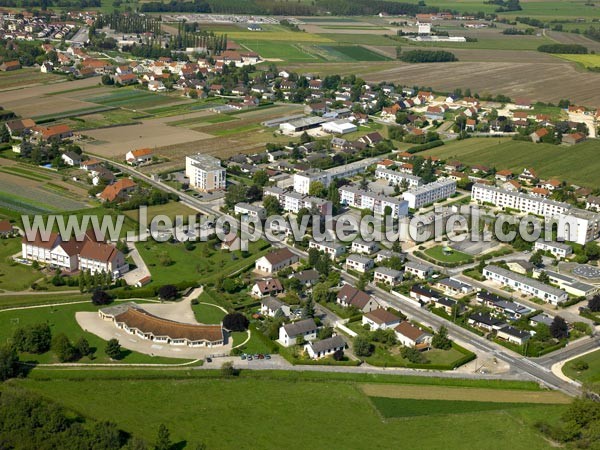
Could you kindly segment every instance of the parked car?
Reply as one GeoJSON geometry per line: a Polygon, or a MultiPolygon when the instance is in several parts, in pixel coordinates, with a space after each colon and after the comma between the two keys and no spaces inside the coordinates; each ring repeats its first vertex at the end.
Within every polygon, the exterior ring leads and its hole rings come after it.
{"type": "Polygon", "coordinates": [[[268,354],[266,354],[265,357],[265,359],[270,360],[271,358],[272,357],[268,354]]]}

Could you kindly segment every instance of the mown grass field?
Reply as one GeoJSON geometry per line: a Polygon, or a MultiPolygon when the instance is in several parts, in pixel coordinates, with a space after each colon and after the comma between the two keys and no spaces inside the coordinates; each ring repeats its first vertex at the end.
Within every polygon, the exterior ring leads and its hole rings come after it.
{"type": "MultiPolygon", "coordinates": [[[[20,253],[21,249],[21,238],[17,237],[18,238],[0,239],[0,290],[7,291],[21,291],[29,288],[34,281],[42,278],[42,274],[38,271],[29,266],[16,263],[10,258],[15,254],[20,253]]],[[[0,307],[2,304],[2,299],[0,296],[0,307]]]]}
{"type": "MultiPolygon", "coordinates": [[[[192,306],[196,319],[199,323],[208,324],[220,324],[222,320],[226,313],[219,307],[215,305],[211,304],[200,303],[192,306]]],[[[202,298],[198,300],[203,301],[202,298]]],[[[243,343],[243,340],[239,341],[243,343]]],[[[244,335],[247,333],[243,333],[244,335]]]]}
{"type": "Polygon", "coordinates": [[[563,373],[569,377],[583,382],[600,382],[600,350],[596,351],[580,357],[567,363],[563,367],[563,373]],[[589,365],[588,369],[580,371],[576,370],[574,365],[579,362],[585,362],[589,365]]]}
{"type": "MultiPolygon", "coordinates": [[[[147,213],[148,225],[154,217],[161,215],[165,215],[174,220],[176,216],[183,216],[184,223],[187,223],[189,215],[195,216],[198,212],[180,202],[171,202],[161,205],[147,206],[147,213]]],[[[125,211],[124,214],[135,222],[141,221],[139,217],[140,213],[140,209],[136,209],[125,211]]]]}
{"type": "Polygon", "coordinates": [[[438,245],[425,250],[424,249],[424,253],[428,256],[438,261],[449,263],[459,263],[466,262],[472,258],[468,255],[459,251],[452,250],[447,254],[443,252],[444,246],[442,245],[438,245]]]}
{"type": "MultiPolygon", "coordinates": [[[[446,402],[434,401],[427,405],[427,411],[444,410],[447,414],[405,417],[401,420],[383,419],[380,413],[354,383],[334,381],[335,377],[348,374],[318,374],[318,378],[306,373],[306,378],[285,372],[249,373],[236,379],[211,378],[205,370],[198,370],[189,378],[136,380],[136,372],[131,372],[127,379],[103,379],[100,372],[58,374],[61,379],[43,380],[32,378],[10,382],[40,393],[87,416],[116,422],[127,431],[153,439],[160,423],[166,424],[175,443],[185,444],[191,448],[201,441],[209,448],[229,449],[262,448],[304,449],[309,448],[397,448],[401,439],[402,448],[432,448],[465,449],[497,448],[500,442],[502,448],[531,450],[548,448],[548,443],[532,426],[542,415],[548,420],[557,419],[564,406],[513,406],[491,411],[474,402],[464,406],[459,414],[454,414],[446,402]],[[317,425],[323,432],[307,432],[317,425]],[[106,398],[118,399],[118,407],[111,401],[106,398]],[[77,381],[69,381],[67,377],[76,377],[77,381]],[[145,420],[139,420],[141,411],[145,420]]],[[[394,412],[398,407],[387,406],[387,412],[394,412]]],[[[403,377],[393,377],[400,383],[403,377]]]]}
{"type": "Polygon", "coordinates": [[[556,178],[580,185],[595,188],[600,187],[600,179],[598,175],[600,168],[600,160],[597,156],[600,149],[600,143],[596,140],[590,140],[574,146],[558,146],[547,144],[535,144],[523,141],[514,141],[510,139],[486,138],[473,138],[466,140],[452,142],[441,147],[426,151],[419,155],[426,156],[432,155],[445,159],[456,159],[468,165],[477,164],[490,165],[498,170],[509,169],[520,173],[526,167],[532,167],[536,169],[542,178],[556,178]]]}
{"type": "Polygon", "coordinates": [[[220,251],[212,248],[210,242],[197,242],[193,250],[189,251],[185,249],[183,244],[160,243],[154,242],[137,243],[136,247],[146,263],[152,275],[152,283],[159,285],[177,282],[202,280],[204,282],[214,281],[220,276],[226,277],[233,272],[247,267],[267,251],[260,249],[266,246],[264,242],[249,243],[249,253],[244,256],[239,252],[220,251]]]}

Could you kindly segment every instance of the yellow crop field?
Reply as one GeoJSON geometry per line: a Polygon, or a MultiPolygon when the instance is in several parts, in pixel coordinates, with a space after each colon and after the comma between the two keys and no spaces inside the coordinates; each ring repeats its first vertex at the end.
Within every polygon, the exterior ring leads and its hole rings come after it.
{"type": "Polygon", "coordinates": [[[600,55],[594,54],[559,54],[555,55],[561,58],[581,64],[585,67],[600,67],[600,55]]]}

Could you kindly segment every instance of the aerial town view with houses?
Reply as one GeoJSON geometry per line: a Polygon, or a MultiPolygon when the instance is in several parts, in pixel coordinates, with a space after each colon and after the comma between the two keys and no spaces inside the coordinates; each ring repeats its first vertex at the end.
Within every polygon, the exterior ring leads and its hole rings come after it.
{"type": "Polygon", "coordinates": [[[526,449],[567,448],[600,449],[600,5],[591,0],[323,0],[290,2],[278,0],[0,0],[0,449],[302,449],[311,448],[526,449]]]}

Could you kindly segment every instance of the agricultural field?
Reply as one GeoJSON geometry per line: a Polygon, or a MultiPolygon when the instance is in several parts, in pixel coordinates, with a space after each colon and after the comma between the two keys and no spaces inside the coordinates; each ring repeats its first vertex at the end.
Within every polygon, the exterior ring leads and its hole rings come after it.
{"type": "Polygon", "coordinates": [[[82,115],[61,121],[71,127],[72,130],[77,131],[81,131],[99,128],[115,126],[119,126],[139,123],[141,118],[146,117],[146,115],[123,109],[113,109],[108,111],[82,115]]]}
{"type": "MultiPolygon", "coordinates": [[[[88,417],[115,421],[127,431],[143,436],[155,436],[159,424],[164,423],[170,429],[172,441],[193,446],[202,441],[208,448],[232,449],[247,448],[371,448],[376,435],[378,448],[394,448],[401,437],[403,447],[420,448],[477,449],[497,446],[498,441],[511,448],[531,450],[548,448],[548,442],[532,426],[542,415],[550,421],[557,419],[564,410],[564,405],[503,404],[501,408],[482,408],[479,402],[469,402],[456,414],[444,400],[427,402],[427,409],[439,413],[426,416],[414,414],[401,420],[388,419],[383,412],[392,413],[402,409],[388,405],[382,413],[373,401],[360,390],[360,384],[307,374],[302,377],[284,372],[243,373],[238,379],[221,379],[203,370],[187,375],[183,374],[173,380],[152,379],[136,380],[136,372],[131,372],[126,379],[104,379],[103,371],[87,372],[84,378],[79,373],[77,382],[69,381],[70,373],[62,373],[55,379],[37,377],[37,370],[27,379],[10,381],[11,383],[38,392],[88,417]],[[298,439],[298,430],[313,427],[315,418],[327,433],[303,433],[303,439],[298,439]],[[240,444],[240,436],[252,436],[250,445],[240,444]],[[119,408],[106,401],[107,397],[119,399],[119,408]],[[236,433],[231,432],[231,423],[235,423],[236,433]],[[144,411],[144,420],[139,420],[140,411],[144,411]],[[271,430],[278,430],[276,441],[271,430]]],[[[401,384],[403,377],[394,377],[401,384]]],[[[429,386],[420,386],[425,392],[429,386]]],[[[437,381],[427,380],[431,385],[437,381]]]]}
{"type": "Polygon", "coordinates": [[[150,108],[176,102],[183,102],[181,97],[172,97],[167,95],[154,93],[133,88],[125,87],[126,88],[114,89],[105,95],[99,96],[88,97],[87,100],[89,102],[107,106],[124,108],[136,110],[150,108]]]}
{"type": "Polygon", "coordinates": [[[17,163],[1,157],[0,162],[0,207],[20,213],[32,214],[74,210],[82,209],[88,206],[86,189],[62,180],[61,176],[55,172],[30,165],[17,163]]]}
{"type": "Polygon", "coordinates": [[[422,156],[434,155],[443,159],[456,159],[468,165],[479,164],[492,166],[499,170],[508,169],[519,172],[525,167],[534,167],[542,178],[556,178],[576,184],[593,188],[600,188],[600,183],[597,174],[600,169],[600,161],[596,157],[598,150],[598,143],[594,140],[590,140],[572,147],[543,144],[535,144],[523,141],[514,141],[509,139],[485,138],[473,138],[466,140],[453,142],[443,146],[423,152],[422,156]]]}
{"type": "Polygon", "coordinates": [[[575,62],[581,65],[586,68],[593,67],[600,67],[600,55],[594,54],[577,55],[573,54],[561,54],[555,56],[566,60],[575,62]]]}
{"type": "Polygon", "coordinates": [[[53,74],[45,74],[34,68],[24,68],[20,70],[7,72],[0,72],[0,91],[12,89],[21,89],[27,86],[31,86],[41,84],[48,84],[66,81],[66,77],[53,74]]]}
{"type": "Polygon", "coordinates": [[[573,379],[583,382],[600,382],[600,350],[596,351],[567,362],[563,367],[563,373],[573,379]],[[577,366],[583,362],[587,363],[588,368],[583,370],[577,366]]]}
{"type": "Polygon", "coordinates": [[[321,46],[326,50],[335,52],[340,53],[351,61],[384,61],[389,60],[389,58],[366,48],[362,46],[339,45],[337,46],[321,46]]]}
{"type": "Polygon", "coordinates": [[[183,244],[160,243],[152,241],[139,243],[135,246],[146,263],[152,275],[152,283],[156,285],[168,284],[173,282],[196,281],[201,279],[203,283],[214,281],[220,276],[225,277],[239,270],[244,270],[253,264],[255,260],[267,252],[265,242],[249,243],[249,253],[223,251],[214,248],[210,242],[195,242],[193,250],[186,250],[183,244]]]}
{"type": "MultiPolygon", "coordinates": [[[[0,290],[5,292],[8,291],[19,291],[28,289],[32,283],[43,277],[40,271],[34,269],[30,266],[16,263],[11,259],[13,255],[21,253],[21,237],[7,239],[0,239],[0,290]]],[[[0,307],[2,304],[2,299],[0,296],[0,307]]]]}
{"type": "MultiPolygon", "coordinates": [[[[89,294],[87,300],[83,300],[57,305],[40,306],[32,309],[12,310],[0,310],[0,342],[6,342],[18,327],[40,323],[49,323],[53,335],[64,332],[73,342],[80,337],[85,337],[94,351],[92,357],[85,357],[80,360],[81,363],[108,363],[112,362],[104,352],[105,342],[99,337],[82,329],[75,318],[75,314],[80,311],[97,311],[100,307],[92,305],[89,294]]],[[[176,364],[186,361],[170,358],[159,358],[141,354],[127,350],[123,350],[121,359],[114,364],[127,363],[155,363],[176,364]]],[[[58,362],[55,354],[51,351],[41,354],[20,354],[21,360],[46,364],[58,362]]]]}

